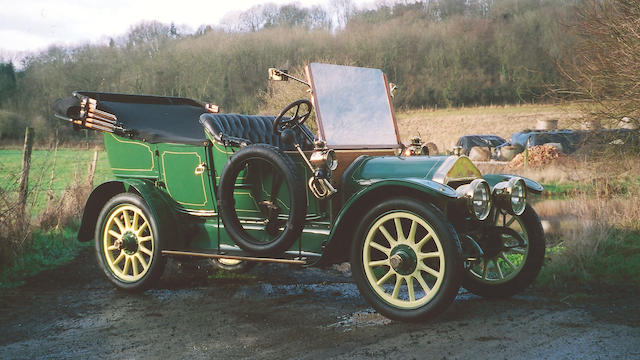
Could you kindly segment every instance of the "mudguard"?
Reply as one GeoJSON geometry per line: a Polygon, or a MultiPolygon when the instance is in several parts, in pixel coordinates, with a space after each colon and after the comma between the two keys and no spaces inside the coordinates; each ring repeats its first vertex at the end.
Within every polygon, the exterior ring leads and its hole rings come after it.
{"type": "MultiPolygon", "coordinates": [[[[178,238],[178,226],[177,215],[171,205],[171,200],[167,194],[161,190],[155,187],[152,181],[139,179],[126,179],[105,182],[94,189],[87,200],[84,211],[80,228],[77,236],[78,240],[84,242],[92,240],[95,234],[95,227],[99,215],[107,201],[117,194],[125,192],[136,192],[143,198],[148,205],[154,217],[160,225],[165,239],[172,241],[178,238]]],[[[165,243],[163,246],[172,245],[165,243]]]]}
{"type": "Polygon", "coordinates": [[[519,177],[523,179],[528,190],[536,194],[541,194],[544,189],[542,185],[535,181],[525,177],[515,175],[505,174],[486,174],[481,177],[486,180],[492,189],[497,183],[508,180],[514,177],[519,177]]]}
{"type": "Polygon", "coordinates": [[[427,201],[434,203],[438,208],[443,209],[447,202],[457,199],[456,191],[448,186],[423,178],[403,178],[399,179],[367,180],[359,183],[365,186],[346,200],[339,213],[328,237],[326,247],[322,257],[314,265],[331,263],[335,261],[344,261],[349,255],[347,250],[351,239],[338,240],[337,238],[346,233],[350,236],[358,224],[358,214],[365,212],[370,201],[379,201],[383,198],[395,196],[410,196],[416,198],[422,197],[427,201]]]}

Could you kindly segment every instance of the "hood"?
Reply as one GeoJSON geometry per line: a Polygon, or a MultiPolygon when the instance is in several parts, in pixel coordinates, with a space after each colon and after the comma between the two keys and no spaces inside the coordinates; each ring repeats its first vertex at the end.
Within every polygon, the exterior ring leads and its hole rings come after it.
{"type": "Polygon", "coordinates": [[[474,165],[466,156],[416,156],[410,157],[388,156],[372,157],[374,156],[363,156],[356,162],[346,174],[346,181],[376,180],[406,178],[418,178],[431,180],[441,184],[447,184],[452,182],[473,180],[482,176],[481,172],[474,165]]]}

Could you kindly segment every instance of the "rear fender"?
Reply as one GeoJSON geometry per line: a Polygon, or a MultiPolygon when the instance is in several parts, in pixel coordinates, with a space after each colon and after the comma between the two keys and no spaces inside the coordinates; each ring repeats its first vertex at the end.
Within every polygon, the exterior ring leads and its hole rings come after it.
{"type": "Polygon", "coordinates": [[[162,191],[156,188],[153,183],[147,180],[133,179],[128,179],[120,181],[111,181],[103,183],[94,189],[90,195],[86,203],[81,225],[78,234],[78,240],[84,242],[94,239],[96,223],[99,215],[107,201],[117,194],[128,192],[133,192],[138,194],[145,200],[158,224],[162,227],[160,230],[163,234],[164,241],[163,246],[170,245],[170,242],[177,238],[178,231],[177,226],[178,224],[176,212],[172,210],[171,199],[162,191]]]}
{"type": "Polygon", "coordinates": [[[380,180],[375,182],[351,196],[344,204],[334,223],[328,238],[326,248],[322,256],[315,265],[324,264],[329,264],[348,260],[350,245],[361,219],[368,209],[386,198],[406,196],[419,199],[433,204],[444,212],[449,201],[454,201],[457,197],[456,191],[448,186],[440,184],[430,180],[419,178],[408,178],[404,179],[392,179],[380,180]]]}

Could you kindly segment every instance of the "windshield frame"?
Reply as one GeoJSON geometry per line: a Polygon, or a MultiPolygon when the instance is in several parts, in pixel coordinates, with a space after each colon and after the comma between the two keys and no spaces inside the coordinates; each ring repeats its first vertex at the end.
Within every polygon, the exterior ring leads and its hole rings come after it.
{"type": "MultiPolygon", "coordinates": [[[[400,138],[396,119],[387,79],[385,74],[381,72],[382,80],[384,85],[387,103],[390,114],[390,120],[392,120],[396,143],[382,144],[347,144],[333,143],[329,140],[327,140],[324,127],[322,111],[318,105],[318,101],[315,92],[315,85],[311,70],[312,63],[305,66],[305,73],[311,88],[311,97],[315,112],[315,116],[318,128],[318,138],[326,142],[330,148],[339,149],[396,149],[401,148],[400,138]]],[[[331,64],[321,64],[324,65],[333,65],[331,64]]]]}

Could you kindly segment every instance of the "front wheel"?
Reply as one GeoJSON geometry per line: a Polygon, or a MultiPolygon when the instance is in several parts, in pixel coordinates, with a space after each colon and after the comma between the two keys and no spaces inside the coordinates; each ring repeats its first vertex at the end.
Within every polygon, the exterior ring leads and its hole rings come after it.
{"type": "Polygon", "coordinates": [[[537,276],[543,263],[545,251],[545,242],[543,230],[538,216],[531,206],[527,205],[522,215],[517,216],[506,213],[498,213],[495,220],[495,226],[508,229],[491,236],[485,237],[480,244],[485,254],[478,259],[472,262],[471,266],[465,274],[462,287],[477,295],[487,297],[509,297],[521,291],[531,284],[537,276]]]}
{"type": "Polygon", "coordinates": [[[161,253],[161,236],[157,222],[146,203],[140,196],[129,193],[123,193],[115,196],[105,204],[99,216],[95,234],[96,244],[96,252],[99,264],[110,281],[118,287],[127,290],[141,290],[150,286],[163,272],[165,261],[161,253]]]}
{"type": "Polygon", "coordinates": [[[387,200],[376,206],[366,214],[352,246],[351,261],[353,277],[362,295],[378,312],[392,319],[406,321],[416,321],[428,319],[442,312],[454,299],[460,287],[463,267],[460,252],[460,244],[454,228],[448,224],[440,211],[435,207],[407,198],[387,200]]]}

